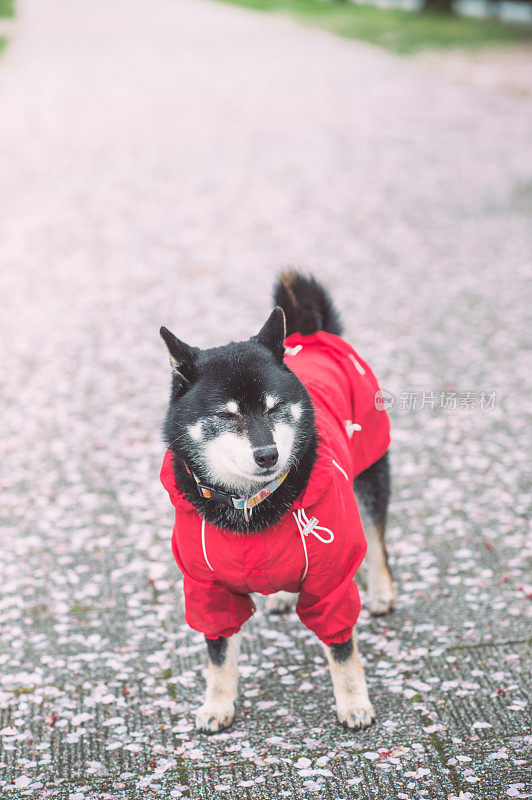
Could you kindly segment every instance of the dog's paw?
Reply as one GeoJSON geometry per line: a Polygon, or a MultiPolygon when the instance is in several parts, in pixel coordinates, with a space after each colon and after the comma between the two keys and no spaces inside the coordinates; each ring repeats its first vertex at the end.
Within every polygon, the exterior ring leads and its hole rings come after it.
{"type": "Polygon", "coordinates": [[[227,701],[215,703],[204,703],[199,709],[196,714],[195,724],[199,732],[210,735],[220,732],[232,724],[234,717],[235,709],[233,701],[227,701]]]}
{"type": "Polygon", "coordinates": [[[361,729],[369,727],[373,722],[375,718],[375,713],[371,702],[366,698],[352,698],[346,697],[344,700],[337,702],[337,716],[340,723],[350,729],[361,729]]]}
{"type": "Polygon", "coordinates": [[[383,581],[369,593],[369,609],[372,616],[381,616],[389,613],[396,607],[396,593],[393,584],[389,581],[383,581]]]}
{"type": "Polygon", "coordinates": [[[391,593],[378,596],[369,597],[369,608],[371,616],[380,616],[385,615],[393,611],[396,605],[396,597],[395,593],[391,593]]]}
{"type": "Polygon", "coordinates": [[[268,596],[265,603],[265,610],[267,614],[284,614],[291,610],[298,595],[296,594],[285,591],[280,591],[268,596]]]}

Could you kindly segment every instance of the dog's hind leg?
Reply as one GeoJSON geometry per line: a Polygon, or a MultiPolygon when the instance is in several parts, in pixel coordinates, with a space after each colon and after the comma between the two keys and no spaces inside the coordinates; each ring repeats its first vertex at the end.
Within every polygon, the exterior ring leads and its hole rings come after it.
{"type": "Polygon", "coordinates": [[[386,518],[390,493],[390,476],[389,457],[387,453],[354,479],[354,489],[365,518],[364,530],[368,546],[367,555],[369,608],[372,615],[383,615],[395,608],[396,594],[389,567],[385,539],[386,518]]]}
{"type": "Polygon", "coordinates": [[[265,611],[269,614],[283,614],[289,611],[293,606],[297,600],[298,594],[282,590],[267,596],[265,604],[265,611]]]}
{"type": "Polygon", "coordinates": [[[208,657],[206,698],[204,703],[199,709],[196,715],[196,727],[201,733],[211,734],[219,732],[230,725],[233,721],[238,688],[238,660],[240,644],[240,632],[228,638],[206,639],[208,657]]]}
{"type": "Polygon", "coordinates": [[[342,644],[332,644],[324,647],[328,660],[335,698],[338,721],[349,728],[358,729],[367,727],[373,722],[375,715],[374,710],[368,696],[364,670],[358,656],[356,636],[354,630],[352,636],[348,641],[342,644]]]}

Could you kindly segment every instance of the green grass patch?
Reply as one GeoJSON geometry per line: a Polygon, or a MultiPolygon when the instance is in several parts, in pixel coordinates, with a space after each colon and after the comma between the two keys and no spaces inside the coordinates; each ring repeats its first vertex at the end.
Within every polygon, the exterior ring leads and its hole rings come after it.
{"type": "MultiPolygon", "coordinates": [[[[15,0],[0,0],[0,20],[3,18],[10,18],[14,17],[15,11],[15,0]]],[[[3,36],[0,36],[0,55],[7,44],[7,38],[3,36]]]]}
{"type": "Polygon", "coordinates": [[[222,0],[239,6],[266,12],[276,12],[288,15],[311,25],[322,28],[341,36],[371,43],[401,54],[411,54],[424,50],[451,48],[478,48],[497,45],[532,42],[532,26],[487,19],[478,19],[433,13],[418,13],[393,9],[384,9],[369,5],[360,5],[339,0],[222,0]]]}
{"type": "Polygon", "coordinates": [[[15,12],[15,0],[0,0],[0,17],[13,17],[15,12]]]}
{"type": "Polygon", "coordinates": [[[33,694],[35,691],[35,687],[23,687],[12,690],[8,690],[8,692],[12,693],[14,696],[18,697],[24,695],[33,694]]]}

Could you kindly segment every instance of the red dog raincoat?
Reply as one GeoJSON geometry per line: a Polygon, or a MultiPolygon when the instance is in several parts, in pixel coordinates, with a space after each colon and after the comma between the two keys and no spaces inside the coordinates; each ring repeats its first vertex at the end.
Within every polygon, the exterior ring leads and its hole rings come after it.
{"type": "Polygon", "coordinates": [[[326,644],[346,642],[349,638],[360,611],[360,598],[353,578],[366,552],[366,543],[352,486],[353,478],[379,459],[390,445],[389,422],[386,412],[376,410],[375,395],[379,387],[373,372],[347,342],[335,335],[320,332],[309,336],[294,334],[286,339],[285,362],[308,389],[314,406],[319,439],[318,456],[306,489],[277,524],[260,532],[249,534],[226,532],[209,524],[185,498],[175,482],[170,451],[166,452],[161,473],[161,480],[175,508],[175,523],[172,540],[173,555],[184,577],[185,617],[188,624],[209,638],[227,637],[237,632],[255,610],[250,593],[270,594],[280,590],[299,593],[296,611],[302,622],[326,644]]]}

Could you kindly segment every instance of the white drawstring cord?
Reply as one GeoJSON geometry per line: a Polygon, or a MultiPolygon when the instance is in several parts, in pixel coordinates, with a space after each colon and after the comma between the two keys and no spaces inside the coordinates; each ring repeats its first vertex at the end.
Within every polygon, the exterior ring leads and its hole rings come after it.
{"type": "Polygon", "coordinates": [[[302,543],[305,556],[305,560],[306,564],[304,572],[302,576],[301,581],[302,582],[306,576],[309,567],[308,556],[305,538],[304,529],[304,524],[299,516],[301,509],[297,509],[299,510],[292,512],[298,528],[300,535],[302,543]]]}
{"type": "Polygon", "coordinates": [[[296,511],[292,512],[298,528],[300,535],[304,551],[306,563],[304,573],[301,579],[303,581],[308,571],[309,565],[307,548],[306,543],[306,537],[311,533],[321,542],[327,544],[331,543],[334,539],[334,533],[328,528],[318,525],[318,519],[313,517],[309,520],[304,509],[301,508],[296,511]],[[326,532],[330,536],[327,538],[323,538],[317,531],[326,532]]]}
{"type": "Polygon", "coordinates": [[[205,518],[202,517],[201,531],[203,552],[205,560],[210,569],[214,572],[213,568],[207,556],[205,538],[205,518]]]}
{"type": "Polygon", "coordinates": [[[306,537],[311,532],[320,542],[328,544],[333,542],[334,536],[333,532],[328,528],[318,525],[318,520],[315,516],[309,520],[304,509],[300,509],[301,515],[305,524],[302,532],[306,537]],[[326,539],[319,535],[316,531],[322,531],[328,533],[329,537],[326,539]]]}

